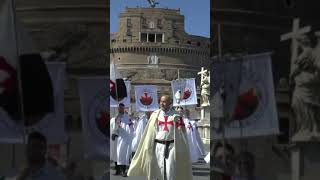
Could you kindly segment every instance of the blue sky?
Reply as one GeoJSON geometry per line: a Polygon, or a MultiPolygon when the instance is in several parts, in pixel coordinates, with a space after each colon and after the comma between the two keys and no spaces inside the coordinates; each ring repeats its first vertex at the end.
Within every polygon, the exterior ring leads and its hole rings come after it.
{"type": "MultiPolygon", "coordinates": [[[[210,0],[157,0],[160,4],[156,7],[166,7],[176,9],[180,8],[181,14],[185,15],[185,31],[190,34],[202,36],[206,37],[210,37],[210,0]]],[[[112,33],[118,31],[118,15],[124,10],[126,6],[130,7],[134,7],[138,6],[143,7],[148,7],[149,5],[148,0],[110,0],[110,32],[112,33]]]]}

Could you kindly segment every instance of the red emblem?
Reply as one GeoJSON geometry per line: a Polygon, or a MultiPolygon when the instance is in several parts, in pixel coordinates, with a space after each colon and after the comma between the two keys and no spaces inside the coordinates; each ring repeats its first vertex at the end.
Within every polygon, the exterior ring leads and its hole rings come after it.
{"type": "Polygon", "coordinates": [[[242,92],[238,98],[237,103],[235,110],[234,115],[233,114],[235,120],[241,120],[245,119],[254,113],[258,106],[258,97],[254,88],[252,88],[247,91],[243,93],[242,92]]]}
{"type": "Polygon", "coordinates": [[[183,93],[183,98],[181,99],[185,99],[183,100],[187,99],[191,96],[192,92],[189,88],[185,88],[185,89],[183,93]]]}
{"type": "Polygon", "coordinates": [[[147,106],[152,104],[153,100],[153,98],[146,92],[143,93],[145,94],[140,97],[140,101],[143,105],[147,106]]]}

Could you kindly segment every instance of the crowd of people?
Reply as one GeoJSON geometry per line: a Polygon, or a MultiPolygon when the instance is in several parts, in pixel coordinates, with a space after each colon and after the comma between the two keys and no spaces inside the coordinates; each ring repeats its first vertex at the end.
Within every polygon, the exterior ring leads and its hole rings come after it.
{"type": "Polygon", "coordinates": [[[110,158],[115,164],[115,171],[114,175],[120,175],[124,177],[131,176],[143,176],[149,179],[170,180],[183,179],[187,180],[192,179],[192,163],[198,161],[201,156],[206,155],[203,143],[198,132],[196,121],[190,118],[190,111],[181,107],[172,108],[172,101],[171,97],[167,95],[163,95],[160,99],[160,108],[152,112],[140,112],[140,116],[135,116],[136,113],[129,115],[125,108],[124,104],[119,104],[118,113],[115,117],[110,120],[110,135],[111,139],[110,152],[110,158]]]}
{"type": "Polygon", "coordinates": [[[257,180],[257,177],[255,175],[255,158],[253,154],[247,151],[241,151],[237,153],[231,144],[227,143],[217,142],[214,146],[213,151],[213,155],[211,167],[212,168],[211,175],[214,179],[219,180],[257,180]]]}
{"type": "MultiPolygon", "coordinates": [[[[87,176],[83,175],[77,171],[78,165],[76,161],[62,162],[48,155],[47,150],[47,140],[45,136],[39,132],[34,131],[28,135],[26,149],[26,161],[23,165],[14,179],[19,180],[95,180],[94,176],[87,176]]],[[[109,175],[107,171],[97,180],[104,180],[109,179],[109,175]]],[[[7,180],[8,178],[3,177],[7,180]]]]}

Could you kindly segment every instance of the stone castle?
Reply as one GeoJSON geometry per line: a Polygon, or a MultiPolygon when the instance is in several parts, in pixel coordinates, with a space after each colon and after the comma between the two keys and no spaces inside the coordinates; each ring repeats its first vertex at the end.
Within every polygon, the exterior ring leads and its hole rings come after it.
{"type": "Polygon", "coordinates": [[[120,15],[120,21],[118,33],[111,34],[110,43],[110,58],[118,64],[119,70],[123,77],[127,78],[131,81],[133,85],[138,84],[155,84],[161,87],[160,92],[171,92],[170,88],[170,81],[180,78],[194,78],[198,76],[197,73],[202,67],[208,67],[210,62],[210,42],[209,38],[192,35],[190,35],[184,31],[184,16],[180,14],[180,10],[163,8],[150,8],[139,7],[135,8],[127,8],[120,15]]]}

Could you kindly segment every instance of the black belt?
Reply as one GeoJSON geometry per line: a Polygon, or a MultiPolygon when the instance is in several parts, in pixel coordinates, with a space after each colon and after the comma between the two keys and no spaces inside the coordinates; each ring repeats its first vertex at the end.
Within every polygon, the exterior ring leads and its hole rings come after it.
{"type": "Polygon", "coordinates": [[[169,148],[170,144],[174,142],[174,140],[167,141],[157,140],[156,138],[155,142],[158,143],[166,145],[165,147],[164,156],[166,159],[168,158],[169,154],[169,148]]]}

